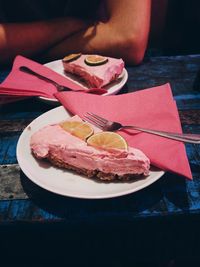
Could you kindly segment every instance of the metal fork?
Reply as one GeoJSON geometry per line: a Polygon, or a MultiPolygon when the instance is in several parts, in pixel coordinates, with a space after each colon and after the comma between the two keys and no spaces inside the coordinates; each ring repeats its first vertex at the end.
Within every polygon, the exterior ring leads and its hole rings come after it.
{"type": "Polygon", "coordinates": [[[91,112],[87,112],[84,116],[84,120],[90,123],[104,131],[114,131],[122,129],[132,129],[143,132],[149,133],[151,134],[160,136],[171,139],[185,142],[189,143],[200,144],[200,134],[184,134],[161,131],[150,129],[140,127],[132,125],[122,125],[122,124],[118,122],[110,121],[95,114],[91,112]]]}
{"type": "MultiPolygon", "coordinates": [[[[72,91],[70,88],[59,84],[53,80],[50,79],[40,74],[25,66],[22,66],[18,69],[21,71],[30,74],[39,78],[39,79],[43,80],[52,84],[56,87],[59,92],[64,91],[72,91]]],[[[102,88],[91,88],[87,89],[81,89],[75,90],[73,91],[79,92],[91,93],[101,95],[107,93],[107,90],[102,88]]]]}

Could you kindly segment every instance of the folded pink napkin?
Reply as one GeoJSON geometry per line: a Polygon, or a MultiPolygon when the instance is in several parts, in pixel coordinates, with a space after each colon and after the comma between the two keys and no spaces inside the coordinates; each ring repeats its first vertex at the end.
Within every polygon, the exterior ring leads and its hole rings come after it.
{"type": "Polygon", "coordinates": [[[67,87],[75,91],[84,89],[82,86],[76,83],[45,66],[22,56],[17,56],[14,61],[12,69],[10,73],[6,79],[0,84],[0,89],[1,101],[2,103],[8,100],[8,96],[20,96],[24,97],[31,96],[41,96],[49,98],[55,98],[53,93],[57,92],[55,86],[32,75],[23,72],[19,70],[20,66],[25,66],[42,75],[53,80],[58,83],[67,87]],[[6,96],[7,98],[3,100],[3,96],[6,96]]]}
{"type": "MultiPolygon", "coordinates": [[[[78,114],[81,118],[87,112],[92,112],[111,120],[120,122],[125,125],[134,125],[159,130],[175,132],[181,133],[182,131],[178,112],[175,101],[174,101],[169,83],[164,85],[127,94],[104,97],[95,95],[86,95],[82,93],[62,92],[55,94],[56,98],[61,102],[63,106],[73,114],[78,114]]],[[[141,149],[151,160],[151,164],[163,170],[173,172],[186,177],[192,180],[192,176],[186,153],[184,144],[181,142],[168,139],[146,133],[131,131],[120,131],[120,134],[124,136],[130,146],[141,149]]]]}

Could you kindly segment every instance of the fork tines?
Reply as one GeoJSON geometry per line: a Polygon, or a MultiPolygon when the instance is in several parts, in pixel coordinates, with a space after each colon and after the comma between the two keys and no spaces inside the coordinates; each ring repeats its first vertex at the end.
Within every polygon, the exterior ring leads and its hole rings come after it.
{"type": "Polygon", "coordinates": [[[99,128],[103,129],[103,128],[107,122],[107,120],[91,112],[87,112],[85,116],[84,114],[84,119],[88,122],[98,127],[99,128]]]}

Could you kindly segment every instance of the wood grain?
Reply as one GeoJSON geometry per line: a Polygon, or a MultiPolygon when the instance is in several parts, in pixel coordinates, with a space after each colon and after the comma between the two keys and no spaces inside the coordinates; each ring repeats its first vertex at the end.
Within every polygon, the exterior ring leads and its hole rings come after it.
{"type": "MultiPolygon", "coordinates": [[[[161,179],[149,187],[137,193],[118,198],[100,201],[92,200],[88,201],[63,197],[53,194],[35,185],[21,172],[16,160],[16,147],[18,139],[22,131],[30,122],[41,114],[53,108],[40,102],[36,99],[29,99],[0,107],[0,181],[1,185],[0,190],[0,222],[7,223],[19,221],[36,222],[84,221],[88,222],[92,220],[97,222],[100,218],[113,220],[114,218],[132,222],[137,219],[147,218],[156,219],[167,216],[167,217],[192,214],[199,214],[200,206],[200,146],[187,144],[186,149],[193,175],[193,181],[189,181],[181,177],[168,173],[164,175],[161,179]]],[[[192,56],[160,57],[148,58],[144,63],[136,67],[127,68],[129,76],[127,84],[120,93],[125,93],[156,86],[169,82],[172,88],[174,98],[177,104],[182,125],[184,132],[189,132],[200,133],[200,93],[193,90],[193,84],[195,77],[200,65],[200,55],[194,55],[192,56]]],[[[7,73],[5,72],[0,78],[5,77],[7,73]]]]}

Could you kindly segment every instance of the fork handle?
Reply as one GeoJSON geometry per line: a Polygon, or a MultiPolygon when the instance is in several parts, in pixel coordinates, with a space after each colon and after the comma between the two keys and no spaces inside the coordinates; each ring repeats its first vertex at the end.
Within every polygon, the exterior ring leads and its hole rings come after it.
{"type": "Polygon", "coordinates": [[[194,134],[176,133],[161,131],[149,129],[144,128],[135,126],[122,126],[121,129],[132,129],[156,135],[164,137],[171,139],[185,142],[190,143],[196,144],[200,144],[200,134],[194,134]]]}
{"type": "MultiPolygon", "coordinates": [[[[47,82],[51,83],[56,87],[58,91],[70,91],[74,89],[72,89],[67,87],[59,84],[53,80],[42,75],[25,66],[22,66],[18,69],[21,71],[35,76],[47,82]]],[[[73,90],[77,92],[82,92],[95,94],[100,95],[107,93],[107,90],[103,88],[91,88],[87,89],[87,90],[83,88],[82,90],[81,88],[79,89],[73,90]]]]}
{"type": "Polygon", "coordinates": [[[44,76],[40,74],[25,66],[22,66],[18,69],[20,69],[20,71],[33,75],[47,82],[51,83],[55,86],[57,87],[58,85],[59,87],[58,83],[52,80],[51,79],[44,76]]]}

